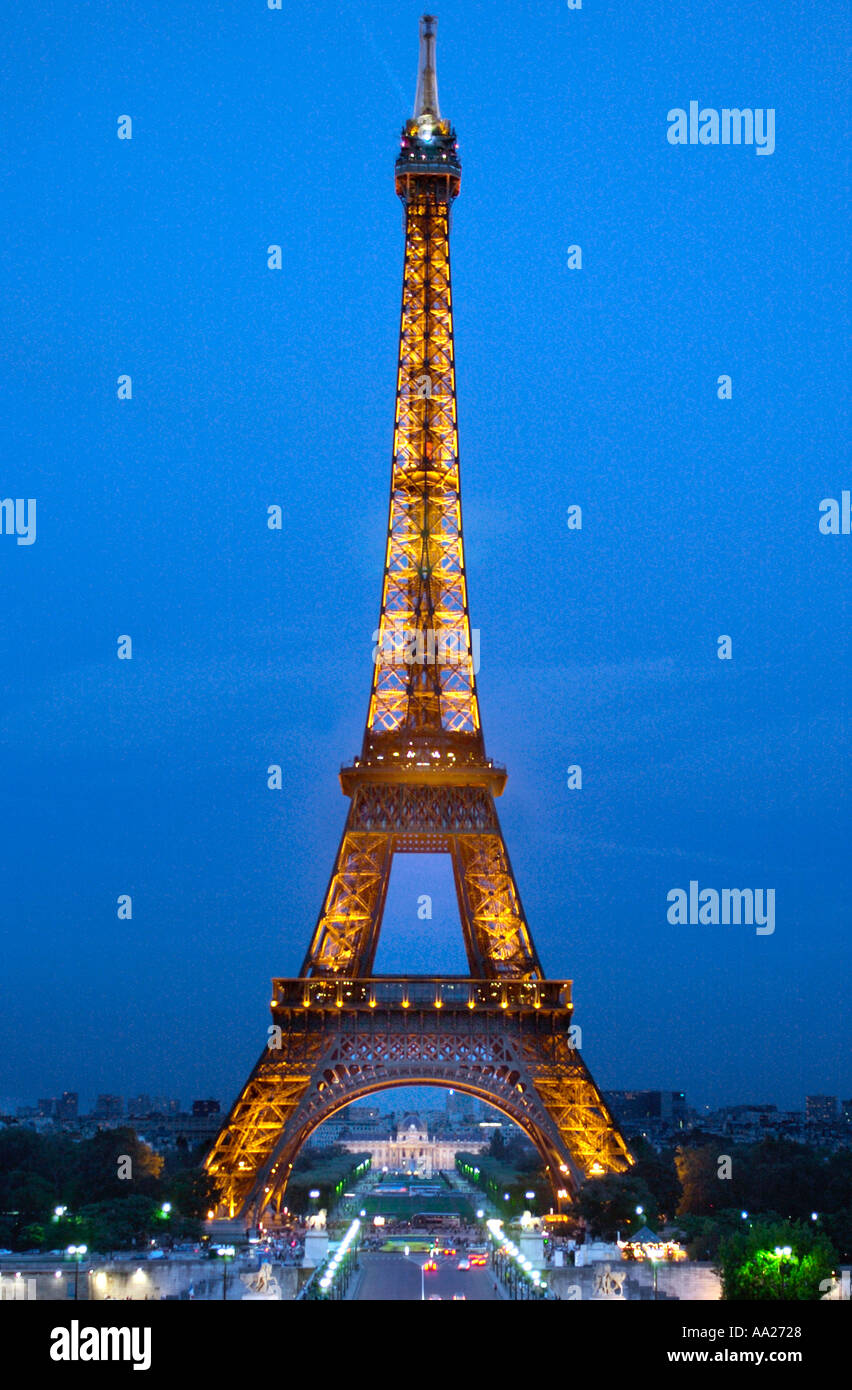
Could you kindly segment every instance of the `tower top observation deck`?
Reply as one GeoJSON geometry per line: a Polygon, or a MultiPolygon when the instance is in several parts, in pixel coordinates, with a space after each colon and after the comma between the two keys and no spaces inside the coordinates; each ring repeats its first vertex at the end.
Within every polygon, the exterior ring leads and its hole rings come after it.
{"type": "Polygon", "coordinates": [[[456,133],[449,121],[442,118],[439,105],[436,61],[437,17],[425,14],[420,22],[420,53],[414,112],[402,129],[400,154],[396,162],[396,191],[406,204],[414,198],[429,197],[451,203],[460,191],[461,168],[456,133]]]}

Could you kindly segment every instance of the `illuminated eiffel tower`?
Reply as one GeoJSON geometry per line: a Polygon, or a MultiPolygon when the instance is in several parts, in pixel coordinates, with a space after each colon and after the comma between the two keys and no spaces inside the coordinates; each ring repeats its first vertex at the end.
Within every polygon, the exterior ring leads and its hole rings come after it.
{"type": "Polygon", "coordinates": [[[633,1161],[600,1093],[573,1043],[571,982],[545,979],[522,908],[496,811],[507,773],[486,757],[477,696],[462,537],[449,241],[451,209],[461,185],[456,133],[440,112],[435,63],[436,20],[427,15],[420,25],[420,59],[414,115],[403,127],[395,184],[405,209],[405,253],[389,523],[380,619],[368,716],[361,755],[339,775],[351,804],[324,904],[299,978],[273,980],[270,1038],[205,1162],[220,1187],[223,1213],[255,1219],[271,1202],[279,1207],[296,1154],[314,1129],[351,1101],[399,1084],[438,1084],[478,1096],[518,1124],[540,1151],[560,1210],[586,1177],[627,1169],[633,1161]],[[462,977],[377,977],[373,969],[393,855],[400,852],[446,853],[451,856],[469,974],[462,977]]]}

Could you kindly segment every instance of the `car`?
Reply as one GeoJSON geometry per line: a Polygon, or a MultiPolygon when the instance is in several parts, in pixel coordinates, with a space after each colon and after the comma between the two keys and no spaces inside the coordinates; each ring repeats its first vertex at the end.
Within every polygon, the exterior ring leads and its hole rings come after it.
{"type": "Polygon", "coordinates": [[[487,1263],[487,1256],[483,1254],[475,1254],[470,1256],[470,1265],[478,1267],[485,1266],[487,1263]]]}
{"type": "Polygon", "coordinates": [[[462,1293],[455,1293],[452,1297],[452,1301],[466,1301],[466,1295],[462,1293]]]}
{"type": "Polygon", "coordinates": [[[466,1257],[458,1261],[457,1269],[460,1271],[468,1271],[471,1267],[471,1260],[466,1257]]]}
{"type": "Polygon", "coordinates": [[[433,1294],[434,1295],[430,1295],[428,1301],[443,1301],[442,1296],[433,1294]]]}
{"type": "Polygon", "coordinates": [[[438,1267],[437,1262],[431,1258],[424,1263],[423,1268],[424,1272],[436,1272],[438,1267]]]}

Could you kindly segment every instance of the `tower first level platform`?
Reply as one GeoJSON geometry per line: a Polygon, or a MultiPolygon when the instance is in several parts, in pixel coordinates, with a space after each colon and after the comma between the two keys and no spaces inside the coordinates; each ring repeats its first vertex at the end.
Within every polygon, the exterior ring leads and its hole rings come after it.
{"type": "Polygon", "coordinates": [[[312,978],[274,980],[270,1037],[208,1160],[208,1169],[219,1182],[226,1213],[255,1218],[269,1206],[280,1208],[296,1155],[315,1128],[350,1102],[395,1086],[421,1084],[452,1087],[486,1101],[519,1126],[540,1152],[553,1189],[555,1210],[564,1210],[583,1180],[630,1167],[631,1157],[572,1039],[570,981],[476,979],[469,977],[375,977],[329,979],[312,978]]]}

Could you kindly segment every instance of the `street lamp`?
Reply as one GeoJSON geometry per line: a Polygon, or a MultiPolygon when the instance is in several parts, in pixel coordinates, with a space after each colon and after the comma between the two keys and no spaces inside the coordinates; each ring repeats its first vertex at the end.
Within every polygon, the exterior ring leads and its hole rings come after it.
{"type": "Polygon", "coordinates": [[[76,1302],[78,1298],[78,1289],[79,1269],[80,1261],[87,1252],[87,1246],[84,1244],[79,1246],[71,1245],[67,1248],[67,1254],[73,1258],[75,1262],[75,1275],[74,1298],[76,1302]]]}
{"type": "Polygon", "coordinates": [[[319,1295],[312,1291],[317,1287],[314,1279],[309,1286],[308,1297],[338,1299],[343,1298],[350,1281],[353,1270],[357,1267],[356,1257],[357,1239],[360,1229],[360,1221],[355,1220],[348,1229],[339,1246],[330,1259],[318,1281],[319,1295]]]}
{"type": "Polygon", "coordinates": [[[223,1301],[227,1301],[227,1274],[228,1260],[234,1258],[235,1254],[235,1246],[223,1246],[218,1248],[217,1254],[223,1259],[223,1301]]]}

